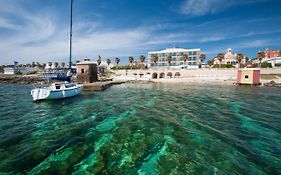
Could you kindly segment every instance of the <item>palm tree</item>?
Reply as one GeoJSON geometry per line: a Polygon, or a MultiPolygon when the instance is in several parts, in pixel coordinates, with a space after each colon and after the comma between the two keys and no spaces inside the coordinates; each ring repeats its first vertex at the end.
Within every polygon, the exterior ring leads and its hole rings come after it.
{"type": "Polygon", "coordinates": [[[203,53],[202,52],[199,56],[200,61],[202,62],[206,59],[206,55],[203,53]]]}
{"type": "Polygon", "coordinates": [[[101,65],[101,59],[102,59],[100,55],[98,55],[97,63],[99,67],[100,63],[101,65]]]}
{"type": "Polygon", "coordinates": [[[41,68],[41,64],[38,62],[36,62],[36,66],[39,68],[41,68]]]}
{"type": "Polygon", "coordinates": [[[236,59],[238,63],[238,68],[240,68],[240,64],[242,60],[244,57],[245,56],[241,53],[239,53],[236,55],[236,59]]]}
{"type": "Polygon", "coordinates": [[[44,69],[46,68],[46,64],[44,62],[42,65],[43,70],[44,69]]]}
{"type": "Polygon", "coordinates": [[[186,63],[189,57],[188,54],[183,54],[182,58],[184,59],[184,63],[186,66],[186,63]]]}
{"type": "Polygon", "coordinates": [[[111,62],[112,61],[108,58],[106,61],[106,63],[108,64],[108,68],[109,66],[111,62]]]}
{"type": "Polygon", "coordinates": [[[55,62],[54,64],[55,68],[57,68],[59,64],[57,63],[59,62],[55,62]]]}
{"type": "Polygon", "coordinates": [[[145,60],[145,56],[143,55],[142,55],[140,57],[140,61],[142,64],[142,66],[143,68],[143,64],[145,60]]]}
{"type": "Polygon", "coordinates": [[[48,62],[48,67],[51,68],[52,64],[52,62],[48,62]]]}
{"type": "Polygon", "coordinates": [[[35,62],[32,62],[31,66],[34,68],[36,66],[35,62]]]}
{"type": "Polygon", "coordinates": [[[217,56],[217,57],[220,62],[219,66],[221,69],[221,63],[224,58],[224,54],[223,53],[219,53],[217,56]]]}
{"type": "Polygon", "coordinates": [[[119,61],[120,63],[120,58],[116,57],[115,60],[115,61],[117,65],[117,69],[118,69],[119,61]]]}
{"type": "Polygon", "coordinates": [[[171,64],[172,58],[172,57],[170,54],[168,57],[167,55],[167,61],[170,67],[171,64]]]}
{"type": "Polygon", "coordinates": [[[202,52],[199,56],[200,64],[200,68],[202,63],[206,58],[206,55],[203,53],[202,52]]]}
{"type": "Polygon", "coordinates": [[[151,61],[153,61],[155,65],[155,67],[158,60],[158,58],[157,54],[154,54],[150,57],[152,57],[151,61]]]}
{"type": "Polygon", "coordinates": [[[132,70],[132,64],[134,60],[135,59],[131,56],[129,56],[128,59],[130,63],[131,67],[132,70]]]}
{"type": "Polygon", "coordinates": [[[260,65],[259,65],[261,68],[261,62],[264,57],[265,57],[265,53],[260,51],[257,53],[257,57],[260,62],[260,65]]]}

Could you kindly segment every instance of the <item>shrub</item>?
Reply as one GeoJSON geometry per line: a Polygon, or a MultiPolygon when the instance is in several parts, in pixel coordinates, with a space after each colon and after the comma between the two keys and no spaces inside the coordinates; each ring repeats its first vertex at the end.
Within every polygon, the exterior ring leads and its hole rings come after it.
{"type": "Polygon", "coordinates": [[[261,68],[272,68],[272,67],[271,63],[266,62],[262,62],[264,63],[261,63],[261,68]]]}
{"type": "Polygon", "coordinates": [[[231,64],[221,64],[221,67],[219,64],[215,64],[214,66],[213,64],[213,68],[232,68],[235,67],[231,64]]]}
{"type": "Polygon", "coordinates": [[[281,63],[278,63],[274,65],[277,67],[281,67],[281,63]]]}

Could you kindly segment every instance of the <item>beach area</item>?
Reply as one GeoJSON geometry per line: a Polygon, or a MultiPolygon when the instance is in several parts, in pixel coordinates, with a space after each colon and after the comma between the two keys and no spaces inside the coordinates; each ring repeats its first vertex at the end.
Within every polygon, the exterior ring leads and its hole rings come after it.
{"type": "MultiPolygon", "coordinates": [[[[108,84],[118,84],[126,82],[132,82],[145,81],[159,83],[177,84],[181,83],[190,84],[211,84],[236,85],[237,69],[209,69],[187,70],[183,70],[151,69],[144,70],[122,70],[112,71],[109,80],[104,80],[100,82],[93,83],[96,85],[104,86],[108,84]],[[166,75],[170,72],[173,74],[179,72],[180,76],[175,77],[152,78],[151,74],[155,73],[160,74],[166,75]],[[144,75],[145,73],[149,73],[149,76],[144,75]],[[140,74],[145,76],[140,77],[140,74]]],[[[9,83],[24,84],[49,83],[50,81],[40,78],[37,74],[31,75],[8,75],[0,74],[0,83],[9,83]]],[[[277,68],[273,69],[261,69],[261,85],[267,84],[273,81],[277,84],[281,84],[281,68],[277,68]]],[[[76,78],[73,78],[74,81],[77,81],[76,78]]]]}

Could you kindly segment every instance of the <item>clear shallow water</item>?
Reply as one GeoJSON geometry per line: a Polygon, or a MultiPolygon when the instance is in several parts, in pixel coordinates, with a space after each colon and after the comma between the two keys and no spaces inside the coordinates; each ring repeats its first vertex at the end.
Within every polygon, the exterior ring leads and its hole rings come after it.
{"type": "Polygon", "coordinates": [[[103,92],[84,92],[79,96],[63,100],[33,103],[29,93],[32,87],[28,85],[13,85],[1,84],[0,89],[0,173],[17,174],[149,174],[281,174],[281,89],[260,87],[244,87],[212,85],[174,85],[152,84],[124,84],[114,86],[103,92]]]}

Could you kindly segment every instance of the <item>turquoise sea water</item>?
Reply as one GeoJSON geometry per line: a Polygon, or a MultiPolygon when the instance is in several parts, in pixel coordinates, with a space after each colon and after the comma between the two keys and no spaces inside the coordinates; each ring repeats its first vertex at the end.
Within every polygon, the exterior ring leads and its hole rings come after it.
{"type": "Polygon", "coordinates": [[[63,100],[33,103],[30,95],[31,85],[15,85],[1,84],[0,89],[0,174],[105,174],[147,174],[151,175],[162,174],[263,174],[281,174],[281,89],[261,87],[246,87],[213,85],[167,84],[128,84],[116,85],[102,92],[84,92],[79,96],[63,100]]]}

